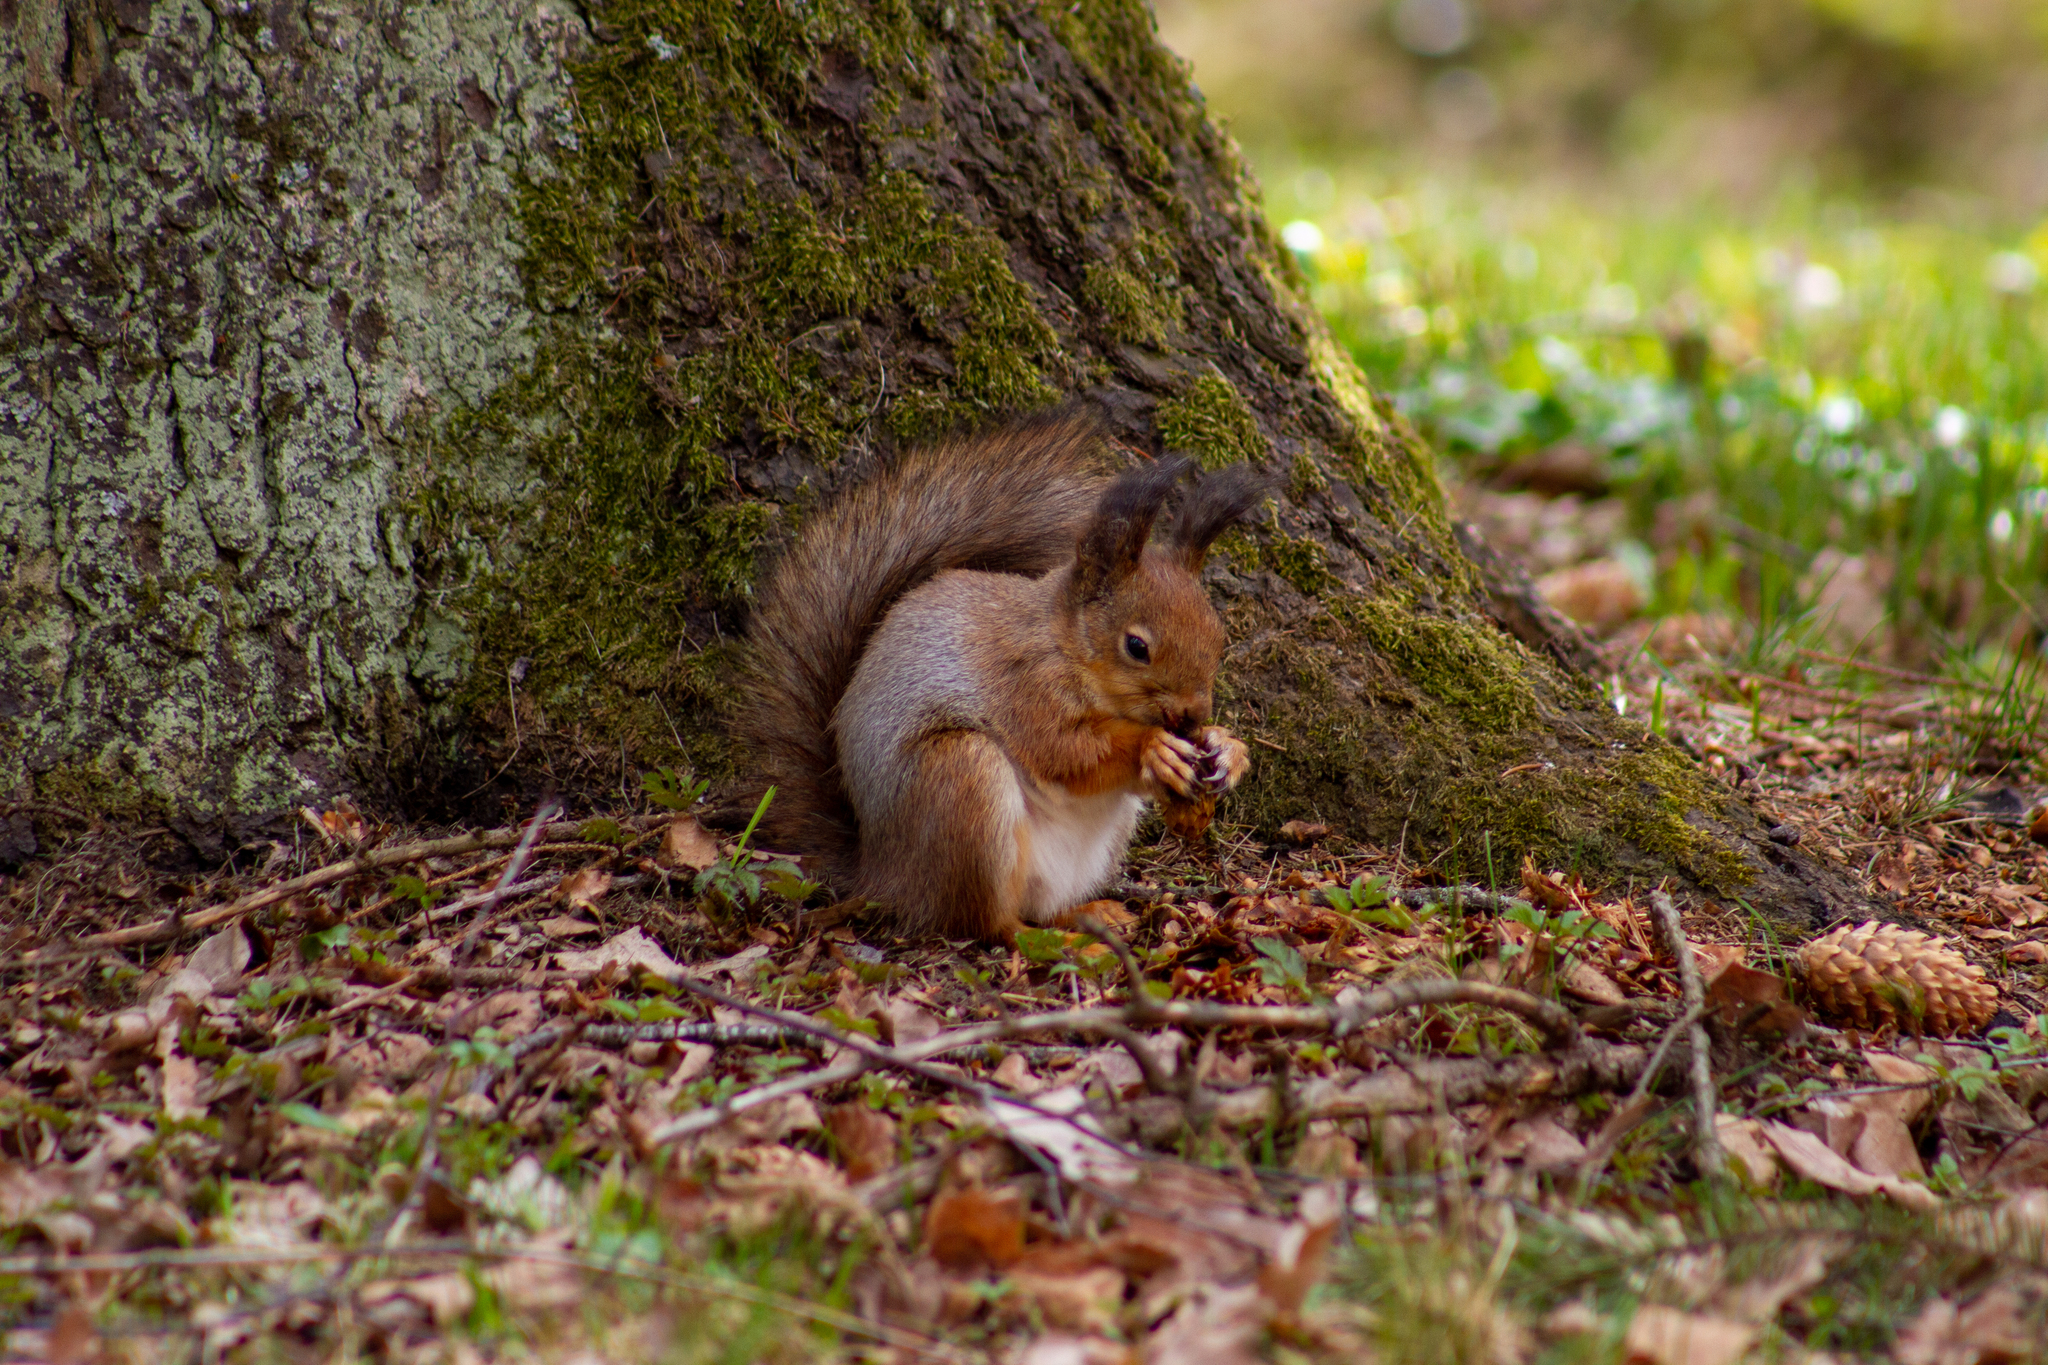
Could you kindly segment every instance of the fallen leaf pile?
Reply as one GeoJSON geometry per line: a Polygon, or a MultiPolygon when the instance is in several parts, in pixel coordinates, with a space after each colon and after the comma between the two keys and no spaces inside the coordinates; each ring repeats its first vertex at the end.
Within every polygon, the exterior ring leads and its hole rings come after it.
{"type": "Polygon", "coordinates": [[[1780,743],[1748,713],[1740,734],[1705,700],[1685,734],[1823,857],[1850,846],[1912,925],[1840,925],[1803,947],[1758,935],[1741,907],[1694,902],[1683,921],[1703,991],[1715,1144],[1693,1132],[1690,1026],[1675,959],[1653,929],[1647,889],[1605,888],[1529,861],[1509,886],[1459,886],[1303,815],[1264,842],[1230,828],[1139,849],[1120,883],[1063,929],[1025,929],[1010,948],[911,940],[804,879],[800,865],[669,809],[418,838],[345,806],[303,812],[301,836],[238,872],[163,872],[147,833],[76,829],[58,856],[0,882],[0,1293],[11,1359],[491,1358],[958,1359],[1064,1362],[1591,1358],[1695,1365],[1746,1358],[2030,1359],[2048,1292],[2048,1066],[2030,946],[2048,931],[2048,859],[2024,826],[1977,815],[1846,840],[1886,810],[1876,779],[1797,792],[1846,750],[1780,743]],[[1702,1180],[1710,1147],[1729,1179],[1702,1180]]]}

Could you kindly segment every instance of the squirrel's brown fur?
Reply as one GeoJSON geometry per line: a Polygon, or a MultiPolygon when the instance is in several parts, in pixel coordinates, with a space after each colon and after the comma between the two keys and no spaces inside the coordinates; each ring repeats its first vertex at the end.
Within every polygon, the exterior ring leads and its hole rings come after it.
{"type": "Polygon", "coordinates": [[[859,826],[839,773],[830,722],[871,634],[901,595],[947,569],[964,567],[1034,576],[1068,558],[1105,482],[1099,421],[1089,413],[1068,406],[980,435],[963,436],[905,456],[840,497],[808,523],[766,581],[749,629],[754,655],[741,731],[760,757],[760,771],[776,791],[763,831],[770,846],[799,850],[821,861],[836,886],[851,886],[858,870],[859,826]]]}
{"type": "Polygon", "coordinates": [[[886,904],[906,929],[1004,940],[1024,921],[1051,921],[1099,888],[1127,841],[1142,799],[1226,789],[1247,769],[1244,745],[1207,723],[1224,633],[1196,577],[1210,541],[1264,495],[1265,482],[1242,468],[1205,478],[1186,497],[1159,545],[1147,542],[1188,462],[1163,460],[1106,481],[1093,473],[1101,441],[1094,422],[1070,409],[908,456],[835,501],[807,526],[764,588],[752,628],[756,671],[743,726],[777,792],[765,832],[771,844],[818,857],[837,889],[886,904]]]}

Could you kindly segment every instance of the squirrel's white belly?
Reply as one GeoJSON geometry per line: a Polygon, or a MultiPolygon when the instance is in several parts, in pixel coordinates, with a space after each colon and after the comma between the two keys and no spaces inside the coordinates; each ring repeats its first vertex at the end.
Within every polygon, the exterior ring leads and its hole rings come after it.
{"type": "Polygon", "coordinates": [[[1034,785],[1024,798],[1029,829],[1029,880],[1022,917],[1032,923],[1048,923],[1059,913],[1092,898],[1114,872],[1128,844],[1143,805],[1143,797],[1121,789],[1080,798],[1053,786],[1034,785]]]}

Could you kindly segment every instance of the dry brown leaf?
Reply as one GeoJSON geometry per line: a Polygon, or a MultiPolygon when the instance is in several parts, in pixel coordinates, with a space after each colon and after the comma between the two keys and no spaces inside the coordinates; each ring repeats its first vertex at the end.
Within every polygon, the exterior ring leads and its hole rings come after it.
{"type": "MultiPolygon", "coordinates": [[[[445,1327],[458,1323],[476,1304],[476,1286],[471,1277],[463,1271],[446,1271],[416,1277],[405,1281],[389,1282],[386,1297],[403,1297],[419,1305],[429,1313],[437,1326],[445,1327]]],[[[366,1284],[362,1293],[366,1302],[374,1302],[377,1298],[366,1284]]]]}
{"type": "Polygon", "coordinates": [[[19,1227],[30,1222],[54,1203],[72,1197],[68,1184],[51,1168],[30,1168],[0,1156],[0,1229],[19,1227]]]}
{"type": "Polygon", "coordinates": [[[1085,923],[1089,920],[1098,921],[1113,931],[1126,930],[1136,923],[1136,917],[1122,901],[1113,899],[1096,899],[1082,904],[1062,913],[1057,920],[1059,926],[1085,931],[1085,923]]]}
{"type": "Polygon", "coordinates": [[[1752,1184],[1767,1190],[1775,1185],[1780,1165],[1773,1148],[1763,1134],[1761,1121],[1722,1114],[1716,1116],[1716,1132],[1726,1154],[1740,1162],[1752,1184]]]}
{"type": "Polygon", "coordinates": [[[1289,1320],[1297,1315],[1308,1293],[1321,1278],[1329,1246],[1336,1231],[1343,1205],[1340,1187],[1322,1184],[1305,1192],[1298,1202],[1297,1217],[1280,1230],[1277,1241],[1267,1249],[1267,1259],[1259,1274],[1258,1285],[1278,1313],[1289,1320]]]}
{"type": "Polygon", "coordinates": [[[1617,1006],[1626,1004],[1629,996],[1615,981],[1593,965],[1581,959],[1575,959],[1567,965],[1560,982],[1562,989],[1576,998],[1600,1005],[1617,1006]]]}
{"type": "Polygon", "coordinates": [[[1631,570],[1615,559],[1599,559],[1546,574],[1536,581],[1537,591],[1548,604],[1597,635],[1609,635],[1642,610],[1646,602],[1631,570]]]}
{"type": "Polygon", "coordinates": [[[657,862],[666,867],[703,871],[721,859],[718,842],[693,815],[683,815],[673,820],[664,831],[657,855],[657,862]]]}
{"type": "Polygon", "coordinates": [[[1032,1071],[1026,1058],[1020,1053],[1009,1053],[989,1076],[994,1084],[1020,1096],[1031,1096],[1044,1088],[1044,1084],[1032,1071]]]}
{"type": "Polygon", "coordinates": [[[1831,1149],[1821,1138],[1773,1121],[1763,1125],[1764,1135],[1792,1171],[1830,1188],[1857,1195],[1882,1193],[1904,1207],[1917,1212],[1932,1212],[1942,1206],[1940,1197],[1923,1185],[1894,1177],[1868,1173],[1853,1165],[1831,1149]]]}
{"type": "MultiPolygon", "coordinates": [[[[769,1101],[749,1108],[723,1126],[720,1132],[740,1141],[761,1145],[746,1149],[763,1155],[755,1163],[758,1169],[763,1161],[773,1162],[782,1152],[792,1150],[778,1146],[784,1139],[796,1133],[817,1131],[824,1126],[822,1118],[813,1102],[804,1095],[793,1095],[769,1101]]],[[[822,1161],[808,1153],[801,1154],[823,1167],[822,1161]]]]}
{"type": "Polygon", "coordinates": [[[1364,1172],[1355,1140],[1341,1131],[1332,1120],[1313,1120],[1296,1147],[1290,1165],[1292,1170],[1301,1174],[1330,1179],[1355,1179],[1364,1172]]]}
{"type": "Polygon", "coordinates": [[[1049,1333],[1026,1342],[1015,1356],[1010,1357],[1008,1365],[1136,1365],[1138,1358],[1131,1346],[1101,1337],[1084,1337],[1055,1333],[1049,1333]]]}
{"type": "Polygon", "coordinates": [[[211,935],[193,951],[186,966],[207,978],[214,994],[233,994],[252,957],[252,950],[248,938],[238,924],[211,935]]]}
{"type": "Polygon", "coordinates": [[[49,1365],[83,1365],[97,1356],[99,1343],[92,1314],[83,1304],[73,1303],[65,1306],[58,1315],[45,1340],[45,1357],[49,1365]]]}
{"type": "Polygon", "coordinates": [[[991,1191],[974,1185],[937,1195],[927,1209],[925,1223],[925,1246],[928,1255],[945,1268],[968,1273],[1006,1269],[1022,1255],[1025,1229],[1022,1198],[1015,1190],[991,1191]]]}
{"type": "Polygon", "coordinates": [[[553,890],[553,899],[575,910],[591,910],[610,890],[613,879],[610,873],[600,868],[584,868],[565,875],[553,890]]]}
{"type": "Polygon", "coordinates": [[[1125,1275],[1113,1266],[1098,1266],[1082,1271],[1060,1274],[1043,1273],[1027,1265],[1013,1265],[1003,1279],[1011,1291],[1003,1300],[1003,1316],[1032,1324],[1043,1323],[1062,1330],[1098,1333],[1115,1329],[1125,1287],[1125,1275]]]}
{"type": "Polygon", "coordinates": [[[2004,918],[2008,924],[2018,927],[2029,927],[2048,922],[2048,905],[2025,889],[2008,883],[2000,882],[1989,886],[1986,893],[1992,908],[2004,918]]]}
{"type": "Polygon", "coordinates": [[[1805,1031],[1805,1014],[1791,1002],[1784,978],[1731,961],[1712,975],[1705,999],[1708,1009],[1730,1031],[1760,1038],[1797,1040],[1805,1031]]]}
{"type": "Polygon", "coordinates": [[[1144,1365],[1257,1365],[1261,1358],[1255,1347],[1266,1326],[1270,1309],[1256,1286],[1196,1285],[1176,1311],[1148,1335],[1143,1346],[1144,1365]]]}
{"type": "MultiPolygon", "coordinates": [[[[562,970],[579,975],[593,975],[609,967],[617,967],[622,977],[642,968],[660,978],[672,980],[683,973],[683,969],[639,927],[635,926],[607,940],[596,948],[582,951],[559,951],[555,959],[562,970]]],[[[760,956],[766,956],[766,949],[762,947],[760,956]]]]}
{"type": "Polygon", "coordinates": [[[1713,1307],[1722,1315],[1733,1320],[1760,1326],[1775,1319],[1787,1301],[1820,1284],[1827,1276],[1831,1260],[1845,1248],[1842,1241],[1827,1237],[1811,1237],[1800,1242],[1768,1273],[1729,1287],[1715,1297],[1713,1307]]]}
{"type": "Polygon", "coordinates": [[[1332,828],[1327,824],[1296,819],[1285,822],[1279,827],[1278,836],[1281,841],[1297,847],[1307,846],[1329,836],[1332,828]]]}
{"type": "Polygon", "coordinates": [[[895,1166],[898,1152],[898,1125],[896,1120],[857,1100],[828,1108],[824,1114],[825,1126],[832,1136],[848,1180],[856,1184],[895,1166]]]}
{"type": "MultiPolygon", "coordinates": [[[[706,980],[719,975],[726,976],[738,985],[752,984],[756,965],[769,959],[772,950],[768,944],[758,942],[730,956],[710,963],[696,964],[678,970],[683,974],[697,980],[706,980]]],[[[867,1017],[856,1013],[853,1017],[867,1017]]]]}
{"type": "Polygon", "coordinates": [[[501,1039],[522,1037],[532,1032],[539,1024],[543,1014],[541,993],[534,990],[497,992],[461,1012],[449,1025],[452,1036],[472,1037],[485,1027],[492,1028],[501,1039]]]}
{"type": "Polygon", "coordinates": [[[1100,1126],[1087,1111],[1085,1096],[1079,1087],[1065,1086],[1035,1096],[1032,1109],[995,1099],[986,1107],[990,1126],[1013,1143],[1052,1158],[1068,1180],[1123,1184],[1135,1179],[1139,1172],[1138,1162],[1100,1134],[1100,1126]]]}
{"type": "Polygon", "coordinates": [[[167,1118],[174,1121],[204,1118],[208,1107],[198,1099],[202,1078],[197,1061],[174,1049],[160,1061],[161,1105],[167,1118]]]}
{"type": "Polygon", "coordinates": [[[554,916],[539,921],[536,926],[540,932],[551,938],[575,938],[603,932],[599,924],[569,916],[554,916]]]}
{"type": "MultiPolygon", "coordinates": [[[[1862,1170],[1878,1176],[1925,1176],[1925,1168],[1908,1125],[1929,1103],[1932,1093],[1924,1088],[1859,1095],[1835,1105],[1835,1112],[1827,1114],[1828,1144],[1862,1170]]],[[[1872,1051],[1863,1056],[1882,1083],[1920,1085],[1933,1080],[1933,1071],[1892,1054],[1872,1051]]]]}
{"type": "Polygon", "coordinates": [[[1646,1304],[1638,1308],[1624,1336],[1624,1360],[1631,1365],[1731,1365],[1742,1358],[1756,1338],[1757,1328],[1716,1316],[1688,1312],[1667,1306],[1646,1304]]]}
{"type": "Polygon", "coordinates": [[[1944,1296],[1928,1303],[1893,1343],[1893,1358],[1901,1365],[1999,1365],[2037,1358],[2035,1341],[2023,1322],[2021,1295],[2010,1286],[2000,1283],[1963,1306],[1944,1296]]]}
{"type": "Polygon", "coordinates": [[[482,1272],[480,1278],[496,1291],[501,1302],[528,1311],[562,1310],[582,1301],[585,1291],[583,1273],[576,1267],[551,1258],[571,1254],[576,1250],[576,1234],[572,1229],[558,1228],[539,1234],[522,1246],[538,1255],[509,1258],[482,1272]]]}
{"type": "Polygon", "coordinates": [[[936,1037],[942,1027],[941,1021],[929,1011],[899,994],[886,1002],[881,1011],[885,1040],[898,1047],[914,1045],[936,1037]]]}
{"type": "Polygon", "coordinates": [[[1520,1160],[1526,1169],[1533,1171],[1559,1170],[1575,1167],[1587,1157],[1587,1148],[1579,1138],[1561,1126],[1550,1115],[1539,1115],[1513,1123],[1495,1139],[1495,1150],[1503,1157],[1520,1160]]]}
{"type": "Polygon", "coordinates": [[[369,833],[367,824],[351,804],[345,800],[337,802],[330,810],[319,811],[309,807],[301,807],[301,818],[323,839],[349,845],[360,843],[369,833]]]}
{"type": "Polygon", "coordinates": [[[1692,947],[1697,967],[1703,982],[1711,984],[1719,974],[1732,966],[1742,964],[1746,958],[1746,948],[1741,945],[1720,944],[1708,942],[1692,942],[1692,947]]]}
{"type": "Polygon", "coordinates": [[[1549,912],[1558,913],[1573,908],[1574,898],[1562,878],[1558,874],[1544,875],[1531,856],[1525,854],[1520,870],[1521,884],[1526,895],[1533,904],[1549,912]]]}
{"type": "Polygon", "coordinates": [[[1910,871],[1912,856],[1910,849],[1889,851],[1881,855],[1872,866],[1873,878],[1881,888],[1894,894],[1904,893],[1910,889],[1912,882],[1910,871]]]}

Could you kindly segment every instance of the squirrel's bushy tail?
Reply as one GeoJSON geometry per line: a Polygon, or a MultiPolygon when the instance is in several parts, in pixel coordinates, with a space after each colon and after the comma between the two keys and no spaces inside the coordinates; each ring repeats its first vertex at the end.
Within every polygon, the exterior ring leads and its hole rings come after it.
{"type": "Polygon", "coordinates": [[[837,498],[809,523],[766,581],[750,626],[752,676],[739,723],[759,759],[762,780],[778,789],[765,821],[769,846],[817,856],[841,888],[850,883],[858,865],[859,827],[838,770],[831,720],[871,634],[900,596],[943,570],[966,568],[1036,575],[1071,557],[1099,493],[1100,423],[1093,414],[1069,407],[909,454],[837,498]]]}

